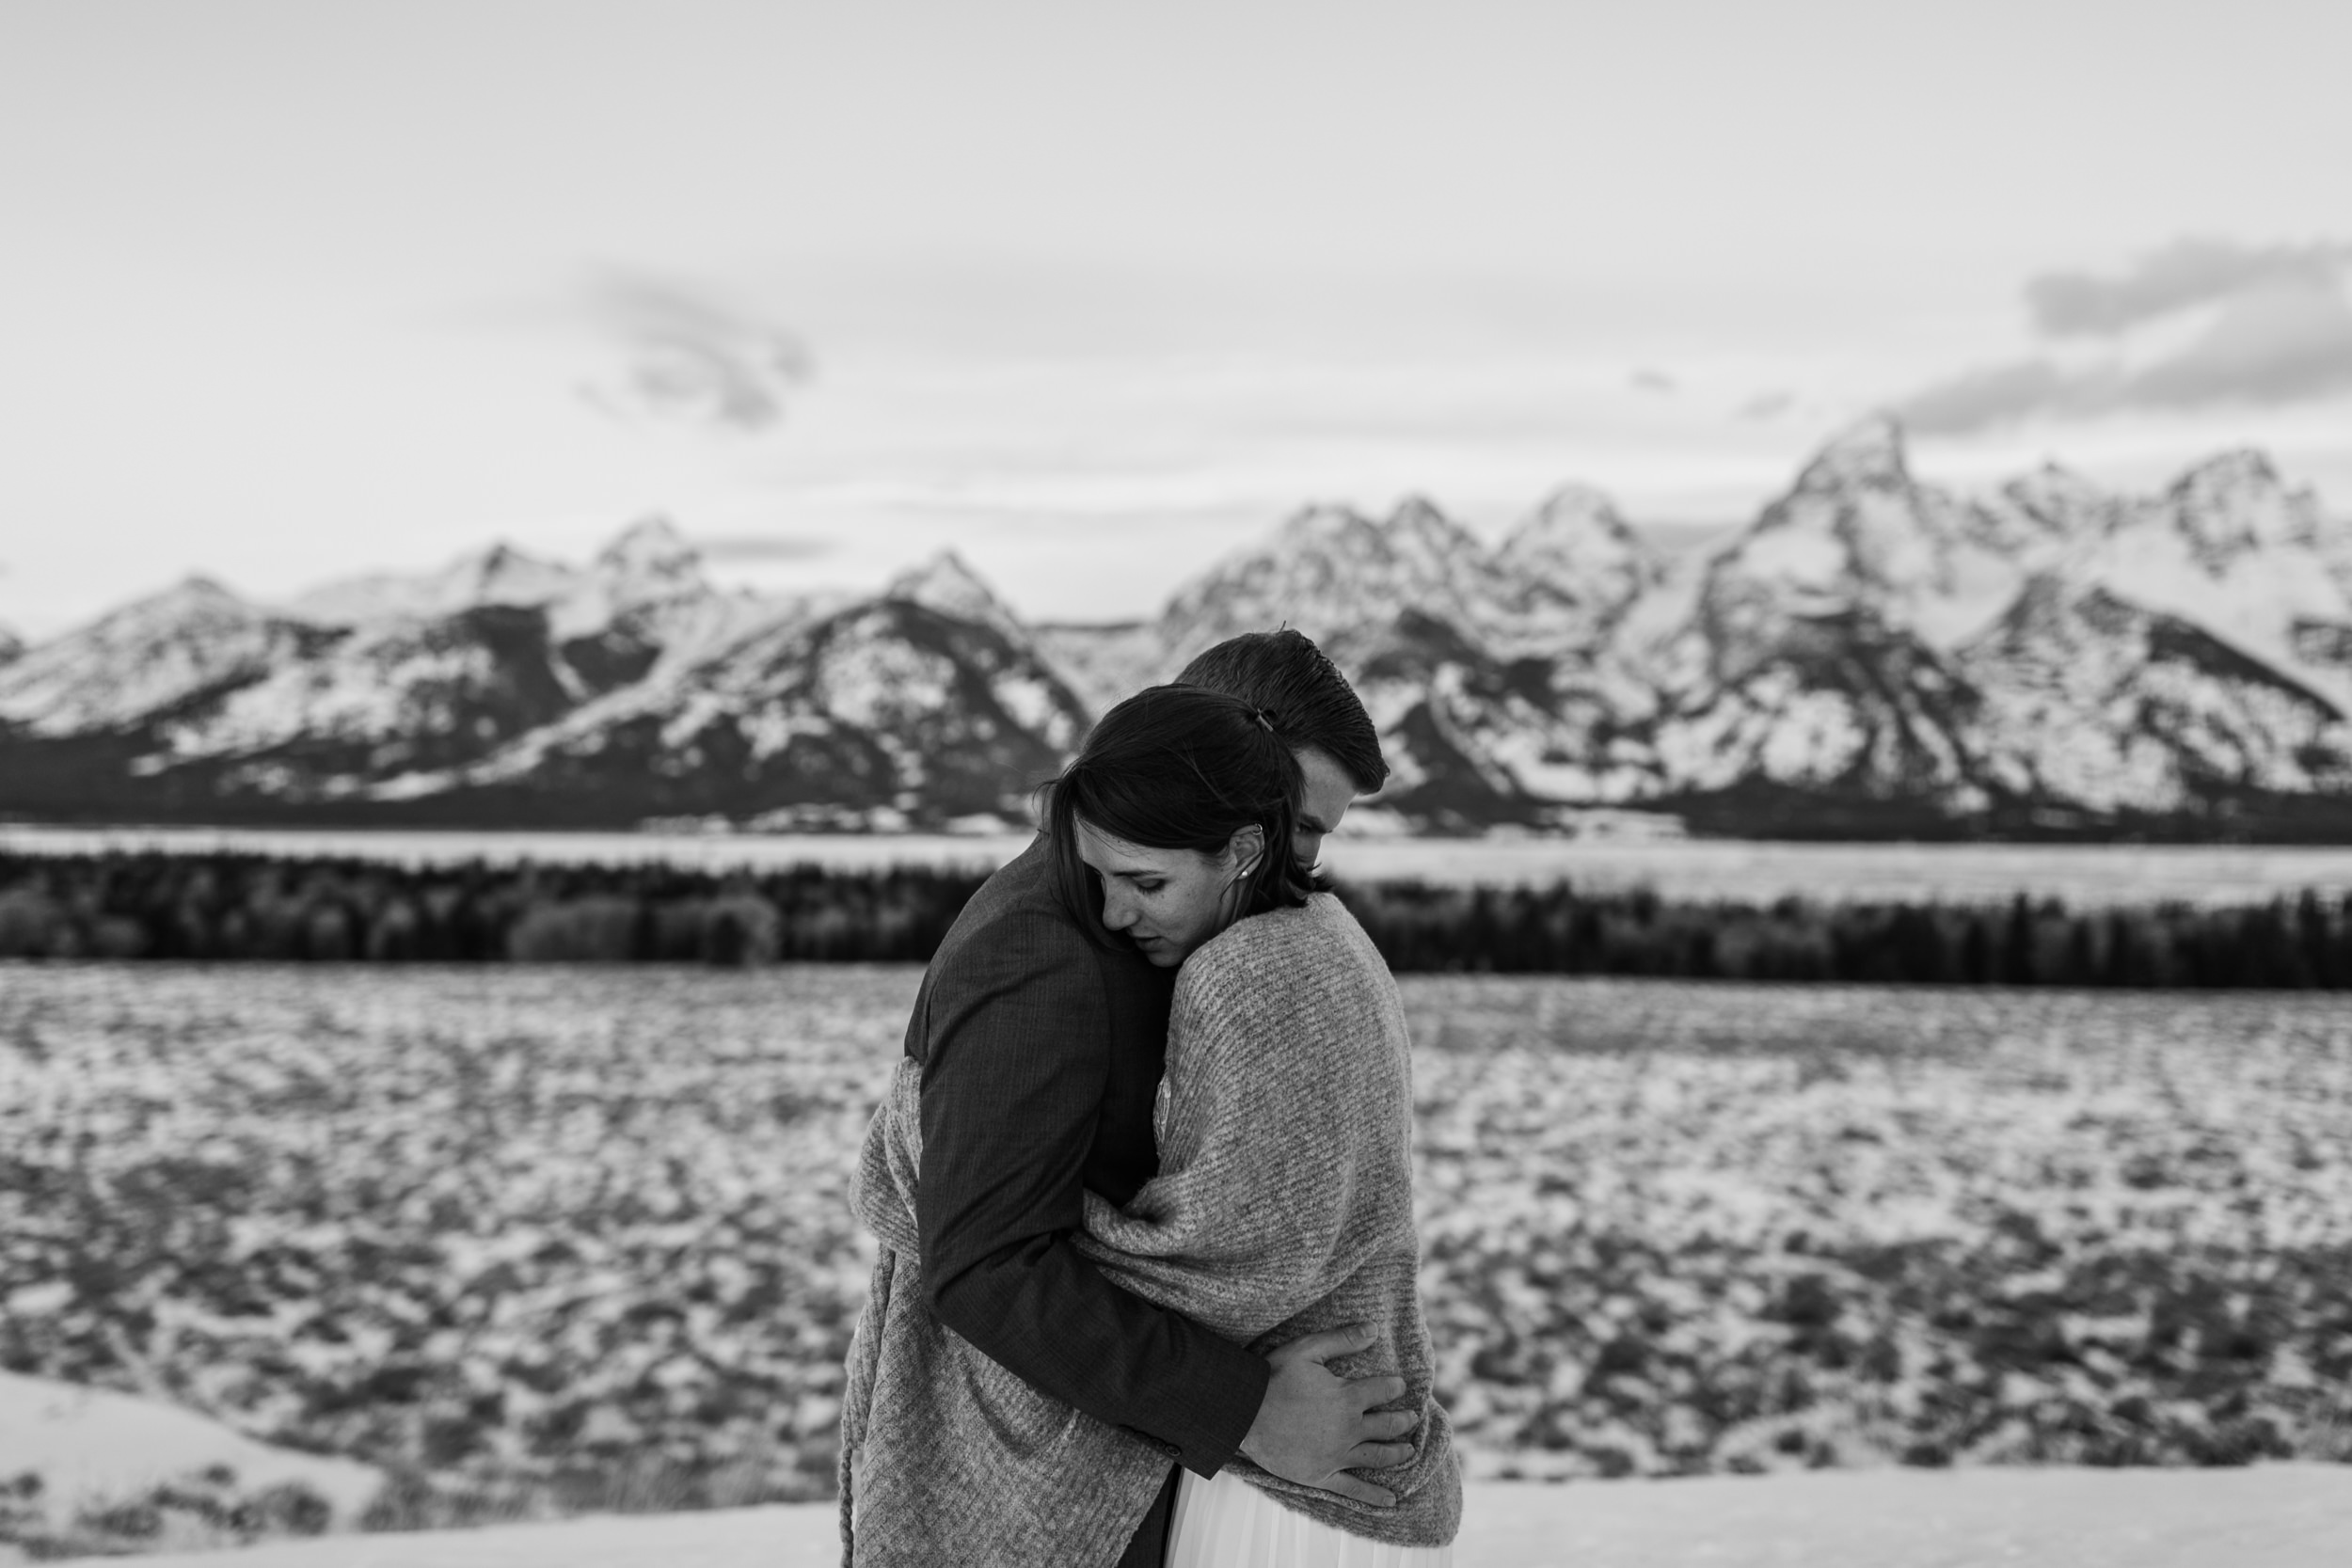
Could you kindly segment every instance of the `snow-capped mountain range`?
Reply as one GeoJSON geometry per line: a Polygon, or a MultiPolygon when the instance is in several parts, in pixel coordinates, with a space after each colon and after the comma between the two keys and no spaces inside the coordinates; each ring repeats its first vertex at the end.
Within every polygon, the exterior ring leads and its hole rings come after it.
{"type": "Polygon", "coordinates": [[[199,578],[29,649],[0,636],[0,814],[27,817],[610,825],[687,816],[762,827],[885,828],[1013,819],[1099,710],[1225,635],[1289,623],[1317,639],[1359,686],[1396,768],[1379,816],[1418,830],[1573,827],[1597,808],[1667,812],[1705,831],[1807,834],[2136,832],[2185,836],[2352,837],[2352,531],[2250,451],[2210,459],[2155,496],[2115,496],[2054,465],[1973,498],[1915,480],[1895,423],[1873,418],[1835,439],[1744,531],[1704,557],[1661,553],[1596,490],[1564,487],[1491,546],[1420,498],[1378,519],[1341,506],[1311,506],[1176,591],[1156,619],[1116,626],[1027,626],[951,553],[867,595],[769,598],[713,586],[687,539],[660,519],[632,526],[583,568],[494,547],[426,575],[355,578],[266,607],[199,578]]]}

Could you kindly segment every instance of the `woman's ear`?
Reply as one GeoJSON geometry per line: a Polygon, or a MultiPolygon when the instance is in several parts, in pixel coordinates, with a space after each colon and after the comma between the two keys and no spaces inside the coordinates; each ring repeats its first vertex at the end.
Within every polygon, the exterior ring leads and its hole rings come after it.
{"type": "Polygon", "coordinates": [[[1265,835],[1263,828],[1255,823],[1237,830],[1229,842],[1228,850],[1235,864],[1232,879],[1237,882],[1250,876],[1263,857],[1265,847],[1265,835]]]}

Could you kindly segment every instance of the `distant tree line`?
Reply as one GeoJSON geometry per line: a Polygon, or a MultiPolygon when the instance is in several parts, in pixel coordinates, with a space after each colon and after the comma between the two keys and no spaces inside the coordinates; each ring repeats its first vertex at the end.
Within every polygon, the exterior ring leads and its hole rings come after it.
{"type": "Polygon", "coordinates": [[[1588,896],[1561,882],[1543,888],[1457,888],[1391,882],[1344,890],[1351,909],[1395,970],[1590,974],[1850,983],[2154,988],[2352,989],[2352,896],[2333,900],[2312,893],[2249,906],[2207,907],[2178,903],[2074,911],[2055,899],[2019,896],[2006,904],[1836,902],[1788,896],[1762,906],[1727,900],[1669,902],[1646,888],[1588,896]]]}
{"type": "Polygon", "coordinates": [[[243,854],[39,857],[0,854],[0,957],[307,961],[767,963],[785,960],[923,961],[984,877],[966,871],[899,868],[847,874],[805,866],[755,875],[717,875],[660,865],[409,868],[358,860],[299,861],[243,854]]]}
{"type": "MultiPolygon", "coordinates": [[[[721,875],[661,865],[406,868],[364,861],[147,853],[70,857],[0,854],[0,958],[89,958],[212,961],[630,962],[924,961],[983,878],[975,872],[911,867],[850,872],[813,867],[721,875]]],[[[1406,882],[1343,887],[1342,895],[1395,970],[1903,984],[2166,988],[2352,989],[2352,899],[2300,895],[2236,908],[2180,904],[2073,911],[2055,899],[2016,898],[2007,904],[1670,901],[1646,889],[1581,894],[1565,881],[1540,888],[1462,888],[1406,882]]]]}

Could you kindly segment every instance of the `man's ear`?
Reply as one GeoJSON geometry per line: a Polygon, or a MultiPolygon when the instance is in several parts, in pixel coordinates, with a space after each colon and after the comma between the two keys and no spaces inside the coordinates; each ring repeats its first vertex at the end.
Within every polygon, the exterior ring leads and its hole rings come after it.
{"type": "Polygon", "coordinates": [[[1239,881],[1251,874],[1263,857],[1265,849],[1265,835],[1263,828],[1256,824],[1249,824],[1235,832],[1229,843],[1229,852],[1235,863],[1234,880],[1239,881]]]}

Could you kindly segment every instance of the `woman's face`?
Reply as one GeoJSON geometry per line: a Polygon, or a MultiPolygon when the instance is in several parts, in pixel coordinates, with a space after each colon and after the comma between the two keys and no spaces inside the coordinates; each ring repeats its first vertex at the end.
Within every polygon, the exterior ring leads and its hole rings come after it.
{"type": "Polygon", "coordinates": [[[1100,878],[1104,893],[1103,924],[1129,936],[1149,962],[1172,969],[1233,921],[1241,905],[1241,880],[1254,868],[1263,846],[1262,830],[1246,828],[1218,854],[1211,855],[1187,848],[1148,848],[1099,832],[1081,818],[1075,830],[1081,858],[1100,878]]]}

